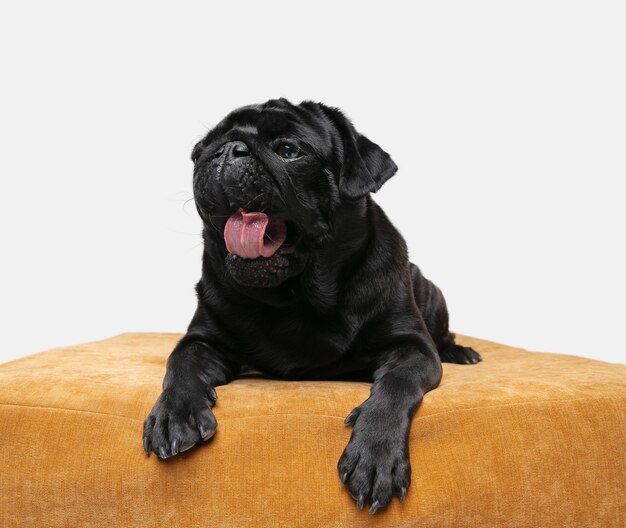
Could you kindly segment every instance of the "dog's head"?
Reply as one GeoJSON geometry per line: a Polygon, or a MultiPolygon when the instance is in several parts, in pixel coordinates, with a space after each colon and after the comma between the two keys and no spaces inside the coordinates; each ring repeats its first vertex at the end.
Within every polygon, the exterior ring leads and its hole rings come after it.
{"type": "Polygon", "coordinates": [[[283,98],[262,104],[243,107],[230,114],[195,145],[192,154],[194,165],[194,194],[196,206],[208,232],[220,238],[226,250],[226,265],[233,279],[243,286],[260,287],[276,286],[303,271],[310,253],[330,242],[334,235],[334,221],[339,210],[362,201],[371,192],[377,191],[398,169],[389,155],[377,145],[356,132],[349,120],[339,110],[309,101],[295,106],[283,98]]]}

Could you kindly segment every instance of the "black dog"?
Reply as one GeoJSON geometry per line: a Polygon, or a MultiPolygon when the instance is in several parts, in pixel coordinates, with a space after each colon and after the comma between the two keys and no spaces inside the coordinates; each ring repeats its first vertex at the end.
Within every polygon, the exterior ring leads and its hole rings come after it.
{"type": "Polygon", "coordinates": [[[373,378],[370,398],[351,412],[345,422],[353,426],[352,436],[338,464],[339,476],[361,508],[371,502],[370,514],[389,503],[395,494],[403,501],[410,482],[408,439],[411,420],[425,393],[438,386],[442,373],[441,361],[470,364],[481,360],[477,351],[457,345],[448,328],[448,312],[442,292],[408,261],[405,241],[368,194],[377,191],[398,169],[388,154],[357,131],[339,110],[308,101],[296,106],[283,99],[234,110],[193,148],[195,203],[204,224],[203,276],[197,286],[198,306],[187,332],[169,357],[162,393],[144,424],[144,449],[163,458],[171,457],[214,435],[217,424],[211,409],[217,397],[214,387],[230,382],[245,364],[280,379],[373,378]]]}

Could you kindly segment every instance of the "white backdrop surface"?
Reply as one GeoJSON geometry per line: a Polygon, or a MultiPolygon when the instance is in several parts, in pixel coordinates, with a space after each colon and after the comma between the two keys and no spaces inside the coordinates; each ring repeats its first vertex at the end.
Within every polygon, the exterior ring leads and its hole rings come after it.
{"type": "Polygon", "coordinates": [[[195,309],[194,285],[200,275],[201,225],[191,201],[191,146],[234,107],[281,96],[296,102],[309,98],[343,108],[361,131],[391,153],[401,170],[375,197],[407,239],[412,259],[442,288],[450,306],[452,327],[459,332],[537,350],[568,353],[626,363],[626,346],[623,341],[626,257],[624,252],[626,153],[626,3],[604,1],[549,1],[504,2],[479,0],[472,2],[192,2],[4,2],[0,8],[0,248],[0,361],[8,360],[47,348],[101,338],[127,331],[184,331],[195,309]]]}

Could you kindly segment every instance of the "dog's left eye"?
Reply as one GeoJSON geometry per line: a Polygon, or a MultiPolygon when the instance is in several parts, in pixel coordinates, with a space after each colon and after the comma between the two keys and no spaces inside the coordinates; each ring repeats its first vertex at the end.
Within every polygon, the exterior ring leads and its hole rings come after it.
{"type": "Polygon", "coordinates": [[[304,154],[296,148],[290,145],[286,144],[282,144],[276,147],[275,152],[281,157],[285,159],[292,160],[300,157],[304,154]]]}

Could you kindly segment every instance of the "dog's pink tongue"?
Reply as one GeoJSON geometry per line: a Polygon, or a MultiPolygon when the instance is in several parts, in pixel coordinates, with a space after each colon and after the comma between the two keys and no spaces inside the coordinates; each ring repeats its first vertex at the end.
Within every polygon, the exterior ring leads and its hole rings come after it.
{"type": "Polygon", "coordinates": [[[266,257],[271,257],[283,243],[286,237],[286,225],[282,220],[270,219],[266,214],[259,212],[247,212],[241,208],[227,220],[224,232],[225,243],[228,251],[244,258],[253,259],[261,256],[266,257]]]}

